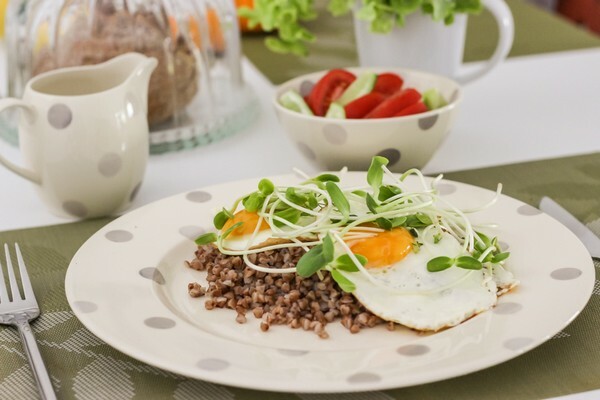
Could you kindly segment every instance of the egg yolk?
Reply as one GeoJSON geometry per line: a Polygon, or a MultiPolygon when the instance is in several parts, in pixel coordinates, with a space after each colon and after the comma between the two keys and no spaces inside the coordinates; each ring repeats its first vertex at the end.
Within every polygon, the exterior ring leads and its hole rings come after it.
{"type": "MultiPolygon", "coordinates": [[[[247,235],[249,235],[253,233],[258,223],[259,217],[256,212],[249,212],[245,210],[242,210],[234,214],[234,217],[229,219],[224,225],[222,229],[223,232],[227,231],[230,228],[237,223],[242,222],[243,224],[236,228],[230,233],[228,237],[241,237],[247,235]]],[[[270,228],[267,222],[263,219],[260,226],[259,231],[262,231],[270,228]]]]}
{"type": "Polygon", "coordinates": [[[348,244],[353,253],[362,255],[366,257],[368,261],[365,267],[370,268],[379,268],[389,266],[403,259],[412,251],[414,239],[410,232],[403,228],[396,228],[392,230],[379,233],[375,236],[356,240],[349,241],[348,244]]]}

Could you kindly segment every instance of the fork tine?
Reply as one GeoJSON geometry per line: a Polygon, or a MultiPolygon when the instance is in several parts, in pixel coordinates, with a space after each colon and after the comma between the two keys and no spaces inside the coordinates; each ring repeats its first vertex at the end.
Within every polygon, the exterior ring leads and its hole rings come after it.
{"type": "Polygon", "coordinates": [[[9,249],[8,244],[5,243],[4,245],[7,267],[8,276],[12,295],[12,302],[18,299],[22,299],[20,293],[13,268],[9,249]]]}
{"type": "Polygon", "coordinates": [[[24,299],[31,300],[35,300],[35,295],[33,291],[30,279],[18,243],[15,243],[15,247],[19,269],[20,274],[23,288],[24,299]]]}
{"type": "Polygon", "coordinates": [[[8,295],[6,285],[4,278],[2,263],[0,263],[0,305],[4,302],[8,302],[8,295]]]}

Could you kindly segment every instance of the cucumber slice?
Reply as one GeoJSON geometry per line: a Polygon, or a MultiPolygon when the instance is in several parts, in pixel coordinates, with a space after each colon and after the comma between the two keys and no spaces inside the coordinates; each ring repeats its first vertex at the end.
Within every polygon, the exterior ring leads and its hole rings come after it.
{"type": "Polygon", "coordinates": [[[300,94],[294,90],[289,90],[279,97],[279,101],[282,106],[290,110],[301,113],[307,115],[313,115],[313,113],[300,94]]]}
{"type": "Polygon", "coordinates": [[[336,102],[332,102],[325,116],[327,118],[341,119],[345,119],[346,118],[345,111],[343,106],[336,102]]]}
{"type": "Polygon", "coordinates": [[[430,89],[423,93],[423,101],[427,108],[431,110],[443,107],[447,105],[447,102],[437,89],[430,89]]]}
{"type": "Polygon", "coordinates": [[[344,106],[356,99],[365,95],[371,92],[375,85],[377,78],[377,74],[373,73],[362,73],[356,80],[352,82],[344,92],[341,97],[335,101],[342,106],[344,106]]]}

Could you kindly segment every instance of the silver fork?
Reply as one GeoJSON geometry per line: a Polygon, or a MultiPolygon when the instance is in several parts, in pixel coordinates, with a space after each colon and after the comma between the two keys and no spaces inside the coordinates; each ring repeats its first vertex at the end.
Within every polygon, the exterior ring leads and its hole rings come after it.
{"type": "Polygon", "coordinates": [[[30,321],[38,317],[40,313],[38,304],[35,297],[18,244],[15,244],[16,253],[23,290],[23,296],[21,296],[11,260],[9,247],[6,243],[4,247],[6,258],[7,270],[12,300],[9,297],[2,270],[2,266],[0,263],[0,324],[16,326],[18,330],[42,399],[56,399],[52,385],[34,336],[29,324],[30,321]]]}

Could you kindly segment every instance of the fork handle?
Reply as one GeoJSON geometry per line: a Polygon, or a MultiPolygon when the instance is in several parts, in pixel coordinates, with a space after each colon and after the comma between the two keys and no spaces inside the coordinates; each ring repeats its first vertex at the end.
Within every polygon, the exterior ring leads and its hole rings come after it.
{"type": "Polygon", "coordinates": [[[31,368],[39,390],[40,395],[43,400],[56,400],[56,396],[49,376],[37,344],[35,337],[27,320],[21,320],[16,320],[16,325],[20,334],[25,352],[30,363],[31,368]]]}

